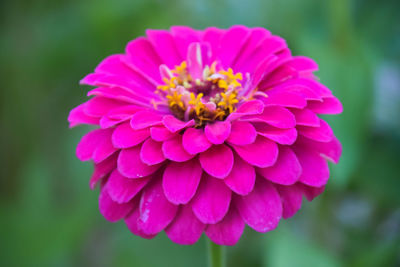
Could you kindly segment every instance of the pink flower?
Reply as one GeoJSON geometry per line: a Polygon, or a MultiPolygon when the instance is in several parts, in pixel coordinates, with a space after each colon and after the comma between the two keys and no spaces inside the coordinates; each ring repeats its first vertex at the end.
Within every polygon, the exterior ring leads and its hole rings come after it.
{"type": "Polygon", "coordinates": [[[147,30],[146,36],[133,40],[127,45],[125,53],[109,56],[98,65],[94,73],[88,75],[80,83],[95,86],[87,95],[93,97],[72,110],[68,118],[71,127],[81,124],[91,124],[100,126],[83,137],[77,148],[77,156],[81,161],[93,160],[94,171],[90,181],[91,189],[100,182],[99,210],[106,219],[113,222],[123,219],[132,234],[151,239],[163,230],[172,241],[181,244],[194,244],[204,232],[215,244],[234,245],[240,238],[246,224],[258,232],[267,232],[276,228],[280,220],[291,217],[300,209],[303,195],[310,201],[322,192],[329,177],[328,159],[337,163],[341,154],[341,146],[328,124],[316,115],[321,114],[339,114],[342,110],[341,104],[328,88],[321,84],[313,73],[319,68],[314,61],[306,57],[292,56],[285,40],[262,28],[247,28],[243,26],[234,26],[227,30],[211,28],[201,31],[178,25],[170,30],[147,30]]]}

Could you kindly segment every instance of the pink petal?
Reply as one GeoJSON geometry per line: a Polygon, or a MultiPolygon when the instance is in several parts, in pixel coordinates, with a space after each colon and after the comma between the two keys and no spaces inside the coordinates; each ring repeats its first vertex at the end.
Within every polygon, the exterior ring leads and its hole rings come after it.
{"type": "Polygon", "coordinates": [[[302,72],[303,71],[311,72],[318,71],[318,65],[316,62],[309,58],[302,56],[294,56],[291,61],[286,64],[294,68],[298,71],[302,72]]]}
{"type": "MultiPolygon", "coordinates": [[[[103,77],[115,77],[119,80],[124,80],[128,82],[132,82],[138,85],[137,88],[131,88],[137,90],[131,90],[134,94],[141,90],[143,96],[154,96],[154,91],[149,89],[156,84],[154,80],[150,79],[144,71],[133,64],[132,57],[127,56],[123,55],[111,55],[100,63],[98,67],[95,70],[96,73],[100,73],[109,74],[103,77]]],[[[112,84],[108,84],[112,87],[112,84]]]]}
{"type": "Polygon", "coordinates": [[[275,59],[273,63],[277,65],[270,64],[269,69],[269,74],[265,76],[263,80],[260,84],[264,88],[269,88],[282,83],[289,79],[291,79],[298,76],[299,74],[295,69],[285,64],[281,65],[279,65],[275,62],[279,61],[275,59]]]}
{"type": "Polygon", "coordinates": [[[162,147],[162,151],[167,159],[178,162],[184,162],[189,160],[195,156],[190,154],[183,148],[182,141],[182,135],[178,135],[173,138],[163,142],[162,147]]]}
{"type": "Polygon", "coordinates": [[[143,163],[150,165],[154,165],[162,162],[166,159],[162,151],[162,142],[158,142],[153,140],[149,138],[142,144],[140,154],[140,158],[143,163]]]}
{"type": "Polygon", "coordinates": [[[150,166],[142,162],[140,158],[140,153],[141,147],[137,146],[127,149],[123,149],[120,153],[118,159],[118,171],[124,176],[130,178],[139,178],[147,176],[155,172],[160,166],[160,164],[150,166]]]}
{"type": "Polygon", "coordinates": [[[210,44],[212,53],[212,57],[210,59],[211,61],[215,59],[215,58],[218,54],[220,45],[220,41],[225,31],[226,30],[219,29],[214,27],[210,27],[206,29],[203,34],[203,38],[204,42],[206,42],[210,44]]]}
{"type": "Polygon", "coordinates": [[[175,136],[176,134],[171,132],[171,131],[164,127],[151,127],[150,130],[151,138],[156,141],[161,141],[159,142],[165,141],[175,136]]]}
{"type": "Polygon", "coordinates": [[[228,142],[235,145],[246,145],[250,144],[254,142],[257,136],[257,133],[254,127],[251,123],[243,121],[233,121],[231,125],[231,131],[227,141],[228,142]]]}
{"type": "Polygon", "coordinates": [[[253,191],[246,196],[241,196],[237,197],[235,202],[239,212],[245,223],[258,232],[267,232],[276,228],[282,216],[282,203],[279,194],[274,186],[270,183],[262,179],[258,179],[253,191]]]}
{"type": "Polygon", "coordinates": [[[238,56],[236,60],[234,65],[236,70],[237,69],[241,71],[241,67],[242,65],[247,59],[255,50],[256,48],[260,46],[263,41],[268,37],[270,36],[270,32],[267,30],[263,28],[259,27],[260,28],[255,28],[251,29],[250,37],[248,39],[247,43],[244,48],[238,56]]]}
{"type": "Polygon", "coordinates": [[[146,128],[148,127],[162,124],[162,117],[160,114],[150,111],[140,111],[133,115],[133,116],[130,123],[131,123],[132,128],[137,130],[146,128]]]}
{"type": "Polygon", "coordinates": [[[236,112],[231,113],[226,120],[231,121],[233,121],[246,115],[260,114],[263,112],[264,106],[263,102],[259,100],[249,100],[251,101],[246,101],[242,104],[240,105],[236,111],[236,112]]]}
{"type": "Polygon", "coordinates": [[[218,121],[211,124],[207,124],[204,131],[206,136],[211,143],[216,144],[222,144],[229,137],[231,130],[231,123],[228,121],[218,121]]]}
{"type": "Polygon", "coordinates": [[[238,242],[245,228],[245,224],[243,220],[240,216],[236,209],[231,208],[223,220],[215,224],[208,225],[205,231],[206,235],[215,243],[219,245],[233,246],[238,242]]]}
{"type": "Polygon", "coordinates": [[[111,138],[111,136],[113,129],[97,129],[88,133],[84,136],[83,136],[78,145],[76,149],[76,156],[82,161],[86,161],[92,158],[93,154],[98,147],[98,146],[104,142],[104,140],[111,138]]]}
{"type": "Polygon", "coordinates": [[[201,79],[203,74],[203,67],[201,46],[200,43],[191,43],[188,48],[187,56],[188,66],[188,70],[194,80],[199,79],[201,79]]]}
{"type": "Polygon", "coordinates": [[[183,245],[188,245],[196,243],[201,236],[205,226],[202,222],[200,222],[194,214],[190,205],[182,205],[179,210],[174,220],[165,230],[168,237],[174,242],[183,245]]]}
{"type": "Polygon", "coordinates": [[[131,211],[134,206],[135,205],[131,202],[120,204],[112,200],[106,188],[106,187],[101,190],[99,197],[99,208],[100,212],[108,221],[113,222],[119,221],[119,220],[123,218],[131,211]]]}
{"type": "Polygon", "coordinates": [[[224,178],[228,176],[232,169],[234,161],[232,150],[227,146],[223,144],[221,145],[217,145],[213,146],[205,152],[201,153],[199,158],[202,168],[209,174],[217,178],[224,178]]]}
{"type": "Polygon", "coordinates": [[[255,142],[249,145],[241,146],[232,145],[235,150],[240,156],[243,159],[252,165],[262,168],[268,167],[272,165],[276,162],[278,155],[278,147],[276,143],[269,140],[261,136],[258,136],[255,142]]]}
{"type": "Polygon", "coordinates": [[[241,118],[244,120],[269,123],[268,124],[270,125],[279,128],[290,128],[295,127],[296,123],[294,115],[288,110],[285,108],[277,106],[267,106],[269,107],[265,107],[263,113],[259,115],[252,115],[241,118]]]}
{"type": "MultiPolygon", "coordinates": [[[[287,93],[293,93],[305,98],[307,100],[314,100],[321,101],[321,96],[316,92],[304,85],[300,83],[293,82],[287,81],[289,82],[285,82],[282,84],[278,85],[271,89],[267,89],[268,91],[268,95],[270,96],[274,94],[287,93]]],[[[260,84],[260,88],[262,88],[261,86],[260,84]]]]}
{"type": "Polygon", "coordinates": [[[189,27],[185,26],[174,26],[172,27],[171,28],[171,32],[175,40],[175,44],[178,50],[181,57],[184,58],[186,57],[188,48],[191,43],[199,42],[200,38],[199,33],[195,30],[189,27]]]}
{"type": "Polygon", "coordinates": [[[86,114],[93,117],[98,117],[102,116],[106,114],[111,110],[115,108],[117,108],[123,105],[127,105],[128,103],[120,101],[113,100],[108,98],[100,97],[97,96],[87,101],[85,107],[84,105],[84,110],[85,114],[86,114]]]}
{"type": "Polygon", "coordinates": [[[267,179],[275,183],[285,185],[289,185],[293,184],[297,181],[300,176],[302,172],[302,168],[294,152],[288,147],[281,146],[279,149],[279,155],[277,161],[273,166],[266,168],[261,168],[256,171],[267,179]]]}
{"type": "Polygon", "coordinates": [[[123,76],[127,76],[132,75],[132,70],[121,62],[121,57],[124,55],[119,54],[115,54],[109,56],[102,60],[100,64],[96,67],[95,72],[96,73],[101,73],[114,74],[123,76]]]}
{"type": "Polygon", "coordinates": [[[320,125],[320,120],[316,114],[310,110],[308,109],[292,109],[291,111],[294,115],[296,120],[296,124],[299,125],[304,126],[319,127],[320,125]]]}
{"type": "Polygon", "coordinates": [[[296,94],[290,93],[278,93],[267,97],[264,101],[265,106],[279,106],[295,108],[304,108],[307,104],[306,100],[303,97],[296,94]]]}
{"type": "Polygon", "coordinates": [[[174,39],[173,38],[169,31],[163,30],[146,30],[146,34],[149,40],[152,44],[157,53],[163,61],[168,67],[172,68],[176,65],[178,65],[182,62],[182,58],[179,54],[175,45],[174,39]]]}
{"type": "Polygon", "coordinates": [[[111,174],[108,180],[107,185],[107,189],[108,193],[112,200],[118,203],[125,203],[133,199],[148,182],[150,179],[150,177],[147,177],[139,179],[130,179],[125,177],[118,172],[118,170],[114,170],[111,174]]]}
{"type": "Polygon", "coordinates": [[[161,231],[170,224],[170,223],[174,218],[179,207],[171,203],[165,197],[161,183],[161,180],[158,180],[153,183],[149,184],[144,190],[140,202],[140,217],[138,221],[138,226],[142,229],[144,233],[149,235],[156,234],[161,231]]]}
{"type": "Polygon", "coordinates": [[[109,138],[104,138],[104,140],[98,145],[93,154],[93,161],[96,163],[98,163],[104,160],[110,156],[115,152],[117,151],[117,148],[114,147],[111,140],[111,137],[107,137],[109,138]]]}
{"type": "Polygon", "coordinates": [[[104,116],[100,119],[100,124],[101,128],[108,128],[131,119],[133,115],[133,114],[142,109],[135,105],[130,105],[126,106],[122,106],[122,107],[111,110],[104,116]]]}
{"type": "Polygon", "coordinates": [[[94,171],[91,177],[89,184],[90,188],[93,190],[98,182],[106,176],[113,170],[117,167],[117,163],[118,153],[115,153],[110,157],[103,161],[97,164],[94,164],[94,171]]]}
{"type": "Polygon", "coordinates": [[[128,43],[126,47],[126,62],[131,68],[134,67],[137,69],[141,70],[152,78],[161,82],[161,78],[159,74],[158,67],[162,62],[151,44],[145,37],[140,37],[128,43]]]}
{"type": "Polygon", "coordinates": [[[328,97],[333,96],[331,92],[328,88],[317,81],[313,79],[300,77],[299,78],[293,79],[287,81],[283,84],[281,85],[288,86],[286,85],[295,86],[300,86],[305,87],[309,89],[315,93],[318,97],[328,97]]]}
{"type": "Polygon", "coordinates": [[[125,222],[128,228],[133,234],[141,237],[147,239],[151,239],[155,237],[157,235],[155,234],[150,234],[152,235],[145,234],[139,225],[140,212],[139,205],[139,200],[135,207],[133,210],[129,215],[125,217],[125,222]]]}
{"type": "Polygon", "coordinates": [[[325,186],[317,187],[308,186],[304,184],[300,183],[296,185],[300,188],[301,188],[304,195],[308,201],[311,201],[325,191],[325,186]]]}
{"type": "Polygon", "coordinates": [[[315,152],[315,151],[298,148],[296,148],[295,152],[298,159],[302,167],[302,173],[299,179],[299,181],[307,185],[315,187],[319,187],[324,186],[327,182],[329,178],[329,170],[328,165],[325,159],[320,156],[319,153],[315,152]]]}
{"type": "Polygon", "coordinates": [[[163,175],[163,187],[166,198],[173,204],[187,204],[192,198],[195,194],[198,186],[200,182],[202,171],[201,167],[197,159],[193,159],[184,163],[173,162],[169,163],[166,168],[163,175]]]}
{"type": "Polygon", "coordinates": [[[239,53],[242,47],[245,43],[250,34],[249,28],[239,25],[230,28],[222,37],[220,44],[219,57],[222,65],[226,68],[230,66],[234,61],[236,57],[239,53]]]}
{"type": "Polygon", "coordinates": [[[296,144],[306,147],[306,149],[315,150],[329,160],[330,160],[337,164],[339,161],[340,157],[342,153],[342,147],[339,141],[336,137],[333,137],[332,141],[328,142],[319,142],[306,138],[300,138],[298,142],[296,144]]]}
{"type": "Polygon", "coordinates": [[[339,114],[343,112],[343,107],[340,101],[335,97],[331,96],[332,97],[325,97],[323,98],[323,102],[315,101],[311,101],[309,102],[307,107],[314,112],[320,114],[339,114]]]}
{"type": "Polygon", "coordinates": [[[87,103],[84,103],[80,105],[71,110],[68,117],[68,120],[70,124],[70,127],[72,127],[76,126],[80,124],[89,124],[98,125],[99,123],[99,118],[97,117],[92,117],[85,114],[84,112],[85,104],[87,103]]]}
{"type": "Polygon", "coordinates": [[[185,150],[190,154],[195,154],[203,152],[207,150],[212,145],[208,140],[203,130],[203,129],[188,128],[184,133],[182,139],[182,144],[185,150]]]}
{"type": "Polygon", "coordinates": [[[283,145],[292,145],[297,139],[297,131],[295,128],[283,129],[273,127],[263,123],[254,123],[256,127],[257,133],[262,136],[266,137],[271,140],[283,145]]]}
{"type": "Polygon", "coordinates": [[[265,57],[258,62],[255,62],[255,66],[250,68],[252,68],[252,74],[250,80],[250,82],[246,83],[246,86],[245,86],[243,91],[248,92],[257,88],[261,81],[265,78],[268,73],[268,69],[270,69],[273,62],[276,61],[276,57],[271,55],[266,57],[265,57]]]}
{"type": "Polygon", "coordinates": [[[164,126],[171,132],[174,133],[188,127],[196,125],[195,124],[194,119],[187,122],[184,122],[180,120],[171,115],[166,115],[165,117],[164,115],[163,122],[164,126]]]}
{"type": "Polygon", "coordinates": [[[150,132],[148,128],[143,129],[139,130],[135,130],[131,127],[130,123],[124,123],[117,126],[112,135],[112,141],[113,145],[117,148],[128,148],[134,146],[135,146],[141,143],[150,136],[150,132]]]}
{"type": "Polygon", "coordinates": [[[228,176],[224,180],[225,183],[231,190],[240,195],[246,195],[252,191],[255,183],[256,175],[254,167],[242,160],[239,156],[235,155],[234,158],[234,164],[232,170],[228,176]]]}
{"type": "Polygon", "coordinates": [[[275,56],[274,54],[284,50],[287,46],[286,42],[283,38],[276,36],[270,36],[263,40],[263,41],[260,45],[247,59],[243,64],[241,68],[242,72],[246,72],[253,73],[255,68],[260,61],[268,57],[275,56]]]}
{"type": "Polygon", "coordinates": [[[283,214],[282,214],[284,219],[287,219],[291,217],[295,214],[296,214],[298,210],[300,210],[302,203],[302,190],[297,185],[293,185],[291,186],[277,186],[278,191],[281,197],[283,209],[283,214]]]}
{"type": "Polygon", "coordinates": [[[206,224],[214,224],[222,220],[228,211],[231,199],[231,192],[229,188],[224,184],[224,182],[208,175],[204,175],[203,177],[197,193],[194,198],[192,202],[193,211],[199,220],[206,224]]]}
{"type": "MultiPolygon", "coordinates": [[[[155,83],[150,83],[139,74],[140,70],[137,70],[128,76],[114,75],[110,74],[98,73],[91,77],[92,78],[89,83],[86,76],[82,82],[88,83],[94,86],[103,87],[100,91],[95,89],[96,93],[91,91],[90,94],[98,95],[97,94],[106,96],[104,98],[114,101],[120,106],[133,103],[151,108],[153,107],[149,100],[153,98],[160,98],[154,92],[155,83]],[[117,88],[111,92],[110,88],[117,88]],[[118,97],[118,93],[122,93],[122,95],[118,97]],[[124,93],[121,89],[125,91],[124,93]]],[[[93,111],[105,113],[103,108],[107,107],[106,111],[113,107],[108,104],[103,102],[96,106],[93,111]]],[[[89,114],[93,113],[88,109],[85,111],[89,114]]]]}
{"type": "Polygon", "coordinates": [[[328,142],[332,140],[334,135],[333,136],[333,132],[328,123],[327,124],[324,120],[320,119],[320,125],[321,126],[317,127],[297,126],[298,132],[298,133],[310,139],[321,142],[328,142]]]}

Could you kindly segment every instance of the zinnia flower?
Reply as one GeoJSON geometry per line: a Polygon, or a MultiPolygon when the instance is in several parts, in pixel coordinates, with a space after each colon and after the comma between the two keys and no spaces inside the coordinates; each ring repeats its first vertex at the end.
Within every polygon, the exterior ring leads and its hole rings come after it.
{"type": "Polygon", "coordinates": [[[147,30],[146,36],[135,39],[127,45],[125,53],[109,56],[98,65],[94,73],[88,75],[80,83],[96,87],[87,93],[91,98],[71,111],[69,117],[70,127],[80,124],[90,124],[100,126],[84,136],[77,147],[77,156],[81,161],[93,160],[94,171],[90,181],[91,189],[100,184],[99,208],[102,215],[111,222],[123,219],[132,233],[145,238],[152,238],[162,231],[173,241],[180,244],[194,244],[204,232],[214,243],[233,246],[240,238],[246,225],[259,232],[267,232],[276,228],[280,220],[291,217],[300,209],[303,195],[310,201],[322,192],[329,177],[328,160],[338,163],[342,148],[329,126],[318,114],[336,114],[342,111],[341,104],[328,88],[321,84],[313,73],[319,68],[314,61],[305,57],[292,55],[284,39],[273,35],[266,29],[234,26],[227,30],[212,27],[201,31],[178,25],[169,30],[147,30]]]}

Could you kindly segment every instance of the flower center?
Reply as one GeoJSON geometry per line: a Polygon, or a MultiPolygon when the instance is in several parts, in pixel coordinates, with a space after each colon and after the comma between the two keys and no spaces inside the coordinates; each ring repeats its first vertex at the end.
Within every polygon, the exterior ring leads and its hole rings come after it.
{"type": "Polygon", "coordinates": [[[186,121],[194,119],[197,127],[202,127],[208,122],[226,119],[228,115],[236,110],[236,106],[240,99],[239,93],[242,89],[241,82],[243,78],[242,73],[234,73],[232,69],[225,70],[219,67],[217,62],[213,62],[210,66],[206,65],[203,69],[198,66],[194,66],[189,70],[187,62],[183,61],[180,65],[171,70],[163,64],[160,68],[161,74],[163,78],[164,84],[157,87],[157,91],[166,101],[169,108],[176,117],[181,120],[186,121]]]}

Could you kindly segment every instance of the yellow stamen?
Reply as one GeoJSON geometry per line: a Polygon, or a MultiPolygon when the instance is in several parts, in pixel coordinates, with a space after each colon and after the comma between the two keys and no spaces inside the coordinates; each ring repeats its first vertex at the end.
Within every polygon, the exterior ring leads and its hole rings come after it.
{"type": "Polygon", "coordinates": [[[240,87],[241,87],[241,83],[237,81],[243,79],[242,73],[238,73],[234,74],[232,68],[229,68],[228,71],[223,70],[219,71],[219,74],[221,74],[225,76],[227,78],[218,80],[218,86],[223,89],[227,89],[229,86],[233,85],[233,88],[240,87]]]}
{"type": "Polygon", "coordinates": [[[177,78],[178,77],[173,77],[170,79],[168,79],[164,77],[163,80],[165,84],[163,85],[161,85],[157,86],[157,89],[162,89],[160,90],[166,91],[170,89],[171,88],[176,88],[176,84],[175,81],[177,78]]]}
{"type": "Polygon", "coordinates": [[[182,108],[184,108],[184,104],[182,100],[181,101],[182,96],[180,93],[179,95],[176,91],[172,94],[174,95],[167,95],[166,97],[169,101],[169,106],[171,107],[175,105],[177,105],[182,108]]]}
{"type": "Polygon", "coordinates": [[[226,114],[225,111],[221,110],[222,109],[217,109],[217,111],[215,115],[215,118],[213,119],[218,119],[222,120],[226,114]]]}
{"type": "Polygon", "coordinates": [[[173,72],[171,73],[182,74],[186,73],[187,64],[186,61],[183,61],[180,65],[174,67],[176,68],[170,72],[173,72]]]}
{"type": "Polygon", "coordinates": [[[239,102],[237,98],[236,99],[237,94],[234,92],[232,92],[232,93],[228,95],[224,93],[221,93],[223,100],[218,103],[218,106],[222,106],[224,109],[228,109],[230,114],[231,113],[232,113],[234,109],[234,105],[238,103],[239,102]]]}
{"type": "Polygon", "coordinates": [[[190,96],[191,100],[187,103],[190,105],[193,105],[194,107],[194,109],[197,115],[199,115],[202,110],[203,110],[205,106],[201,101],[202,96],[203,98],[203,93],[199,93],[196,97],[193,92],[192,94],[191,92],[190,96]]]}

